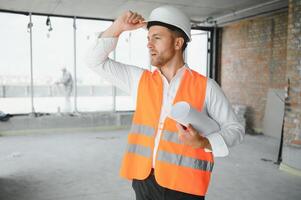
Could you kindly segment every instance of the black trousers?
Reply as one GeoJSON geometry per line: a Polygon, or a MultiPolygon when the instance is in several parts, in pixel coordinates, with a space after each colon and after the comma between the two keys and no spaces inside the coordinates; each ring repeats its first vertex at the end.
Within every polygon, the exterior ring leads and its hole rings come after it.
{"type": "Polygon", "coordinates": [[[168,189],[161,186],[156,182],[153,172],[152,172],[148,178],[144,180],[135,180],[135,178],[132,182],[132,186],[135,192],[136,196],[136,200],[205,200],[205,196],[199,196],[185,193],[168,189]]]}

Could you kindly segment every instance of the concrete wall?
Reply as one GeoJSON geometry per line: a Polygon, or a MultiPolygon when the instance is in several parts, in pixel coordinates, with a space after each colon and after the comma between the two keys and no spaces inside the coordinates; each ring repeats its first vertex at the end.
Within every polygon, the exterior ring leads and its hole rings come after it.
{"type": "MultiPolygon", "coordinates": [[[[0,85],[0,98],[13,97],[30,97],[31,95],[31,89],[29,85],[0,85]]],[[[112,86],[102,86],[84,85],[80,85],[78,86],[77,87],[77,95],[80,96],[112,96],[113,94],[112,86]]],[[[62,86],[48,85],[35,85],[34,88],[34,96],[39,97],[47,97],[60,96],[64,96],[64,89],[62,86]]],[[[117,88],[116,89],[116,95],[119,96],[126,96],[127,94],[121,90],[117,88]]]]}
{"type": "Polygon", "coordinates": [[[220,78],[222,87],[231,102],[247,106],[246,116],[247,120],[247,127],[257,129],[261,131],[263,127],[263,121],[268,88],[283,89],[286,84],[286,68],[287,28],[288,12],[274,13],[269,16],[259,17],[248,20],[241,21],[224,27],[222,31],[221,46],[221,58],[220,62],[221,66],[221,70],[220,78]]]}
{"type": "Polygon", "coordinates": [[[78,115],[73,114],[71,115],[67,114],[63,115],[55,115],[55,114],[36,117],[30,116],[15,116],[11,117],[8,121],[2,122],[0,120],[0,134],[9,134],[29,132],[33,132],[36,130],[41,131],[46,130],[54,131],[57,129],[68,129],[72,130],[83,129],[113,128],[125,127],[129,127],[131,124],[133,112],[96,112],[94,113],[82,113],[78,115]]]}

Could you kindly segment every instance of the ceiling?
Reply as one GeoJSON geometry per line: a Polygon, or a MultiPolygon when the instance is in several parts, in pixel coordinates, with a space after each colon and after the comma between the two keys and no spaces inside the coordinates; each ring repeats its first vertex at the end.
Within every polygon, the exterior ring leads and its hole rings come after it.
{"type": "Polygon", "coordinates": [[[114,19],[119,15],[126,10],[132,10],[140,13],[147,18],[151,10],[161,5],[173,5],[184,11],[190,18],[194,22],[201,25],[213,21],[220,25],[241,19],[249,17],[268,13],[274,11],[286,10],[288,5],[288,0],[0,0],[0,11],[28,12],[51,15],[74,16],[86,18],[114,19]]]}

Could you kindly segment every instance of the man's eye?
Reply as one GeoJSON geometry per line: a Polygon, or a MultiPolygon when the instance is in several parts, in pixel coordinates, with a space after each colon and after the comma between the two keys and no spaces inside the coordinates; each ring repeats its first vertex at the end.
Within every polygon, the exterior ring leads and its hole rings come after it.
{"type": "Polygon", "coordinates": [[[160,39],[160,37],[155,37],[155,39],[160,39]]]}

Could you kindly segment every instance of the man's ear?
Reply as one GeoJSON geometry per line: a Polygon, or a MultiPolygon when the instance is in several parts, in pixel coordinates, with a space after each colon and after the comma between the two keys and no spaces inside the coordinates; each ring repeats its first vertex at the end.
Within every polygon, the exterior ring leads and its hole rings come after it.
{"type": "Polygon", "coordinates": [[[178,37],[176,38],[175,39],[175,49],[177,50],[181,50],[183,45],[184,45],[184,39],[182,37],[178,37]]]}

